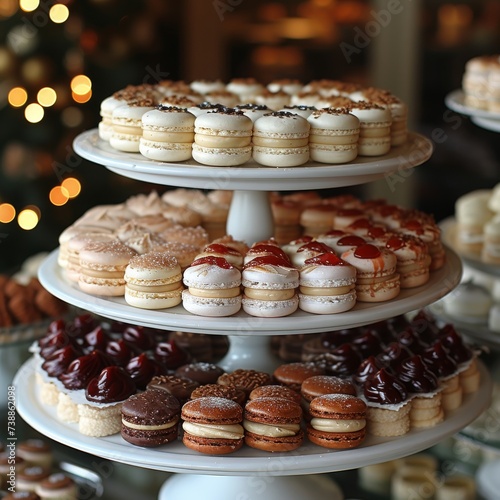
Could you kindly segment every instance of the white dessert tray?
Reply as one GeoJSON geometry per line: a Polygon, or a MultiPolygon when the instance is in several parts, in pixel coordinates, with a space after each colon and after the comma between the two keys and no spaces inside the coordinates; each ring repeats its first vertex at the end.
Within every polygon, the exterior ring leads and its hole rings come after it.
{"type": "Polygon", "coordinates": [[[202,165],[194,160],[175,163],[161,162],[150,160],[139,153],[128,153],[117,151],[99,137],[97,129],[91,129],[77,136],[73,144],[76,153],[86,159],[104,166],[110,170],[123,176],[150,183],[205,189],[260,190],[264,191],[322,189],[366,183],[394,173],[402,172],[407,177],[407,170],[423,163],[429,159],[433,149],[432,142],[421,134],[409,133],[408,141],[403,145],[392,148],[388,154],[378,157],[358,157],[350,163],[335,165],[330,165],[313,162],[297,167],[289,168],[281,168],[265,167],[252,161],[236,167],[215,167],[202,165]]]}
{"type": "Polygon", "coordinates": [[[379,303],[364,303],[358,302],[352,310],[338,314],[326,315],[314,315],[300,310],[289,316],[278,318],[263,318],[253,317],[241,311],[234,316],[219,318],[197,316],[188,312],[180,305],[173,308],[160,310],[146,310],[129,306],[122,297],[116,298],[109,298],[93,296],[81,291],[76,284],[67,280],[57,262],[58,250],[54,250],[39,268],[39,280],[48,291],[57,297],[76,306],[108,318],[129,323],[162,329],[178,330],[187,332],[215,334],[229,334],[233,336],[270,336],[280,334],[314,333],[359,326],[382,320],[426,306],[447,294],[460,282],[462,268],[460,258],[452,251],[447,249],[445,267],[432,273],[428,283],[418,288],[402,290],[398,297],[390,301],[379,303]]]}
{"type": "Polygon", "coordinates": [[[456,219],[453,217],[449,217],[444,219],[438,224],[441,229],[441,236],[443,241],[448,247],[453,249],[463,260],[468,265],[474,269],[490,275],[500,276],[500,265],[490,264],[481,260],[480,254],[472,252],[468,252],[462,251],[457,248],[456,240],[457,226],[456,219]]]}
{"type": "Polygon", "coordinates": [[[369,435],[359,447],[349,450],[330,450],[315,445],[307,441],[296,451],[285,453],[267,453],[246,446],[231,455],[217,456],[199,454],[187,448],[179,441],[154,449],[136,447],[124,441],[119,434],[101,438],[88,437],[79,433],[77,425],[61,422],[56,418],[56,408],[43,405],[39,398],[33,357],[20,368],[14,380],[17,396],[17,409],[22,418],[40,433],[60,443],[109,460],[151,469],[198,474],[283,476],[341,471],[386,461],[421,451],[454,434],[474,420],[489,406],[492,392],[492,381],[482,361],[478,363],[482,381],[477,392],[466,396],[460,408],[450,413],[442,423],[427,429],[412,430],[404,436],[395,438],[383,438],[369,435]]]}
{"type": "Polygon", "coordinates": [[[448,108],[460,114],[469,116],[472,122],[478,126],[494,132],[500,132],[500,112],[493,112],[472,107],[465,105],[464,97],[464,93],[461,89],[450,92],[445,98],[445,103],[448,108]]]}

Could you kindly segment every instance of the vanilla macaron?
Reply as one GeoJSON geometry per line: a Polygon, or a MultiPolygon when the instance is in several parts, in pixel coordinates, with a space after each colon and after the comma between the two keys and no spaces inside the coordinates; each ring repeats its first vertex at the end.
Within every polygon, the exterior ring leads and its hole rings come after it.
{"type": "Polygon", "coordinates": [[[241,295],[240,291],[241,279],[241,272],[224,258],[211,256],[207,256],[196,260],[184,271],[183,282],[189,288],[182,292],[183,305],[185,309],[196,315],[216,317],[229,316],[238,312],[241,307],[241,295]]]}
{"type": "Polygon", "coordinates": [[[358,154],[361,156],[380,156],[389,152],[391,147],[391,130],[392,118],[391,111],[387,108],[365,101],[359,101],[348,106],[347,108],[351,114],[355,115],[360,120],[360,130],[358,142],[358,154]]]}
{"type": "Polygon", "coordinates": [[[253,159],[258,163],[262,165],[276,167],[291,167],[301,165],[305,163],[309,160],[309,134],[310,126],[307,120],[300,116],[292,113],[282,112],[273,112],[262,117],[255,121],[253,128],[253,159]]]}
{"type": "Polygon", "coordinates": [[[228,108],[210,112],[197,117],[194,124],[195,128],[194,144],[192,146],[192,154],[194,159],[202,164],[216,166],[233,166],[240,165],[250,160],[252,153],[251,140],[253,124],[252,120],[239,111],[228,108]]]}
{"type": "Polygon", "coordinates": [[[300,281],[299,308],[305,311],[316,314],[330,314],[343,312],[351,309],[356,304],[356,293],[355,289],[356,279],[356,268],[331,253],[325,253],[306,260],[300,271],[300,281]]]}
{"type": "Polygon", "coordinates": [[[109,242],[92,242],[86,245],[80,250],[79,257],[80,272],[78,284],[80,289],[85,292],[93,295],[112,296],[123,296],[125,292],[125,279],[124,281],[125,270],[131,258],[137,255],[135,251],[118,240],[109,242]]]}
{"type": "Polygon", "coordinates": [[[360,131],[360,122],[357,117],[344,108],[326,108],[315,111],[309,116],[308,121],[311,127],[309,142],[311,159],[322,163],[337,164],[350,162],[356,158],[358,154],[358,142],[360,131]]]}
{"type": "Polygon", "coordinates": [[[255,102],[255,97],[259,94],[264,90],[264,86],[254,78],[233,78],[228,82],[226,86],[226,90],[238,96],[240,103],[244,103],[255,102]]]}
{"type": "Polygon", "coordinates": [[[357,273],[356,286],[357,300],[361,302],[381,302],[395,298],[400,293],[400,278],[396,271],[397,259],[395,255],[392,251],[369,244],[365,244],[358,247],[352,248],[342,254],[341,258],[356,268],[357,273]]]}
{"type": "Polygon", "coordinates": [[[182,275],[180,266],[176,258],[165,253],[150,252],[132,258],[125,270],[125,300],[129,305],[145,309],[161,309],[173,307],[181,303],[182,283],[182,275]]]}
{"type": "Polygon", "coordinates": [[[287,316],[297,310],[299,301],[296,291],[299,285],[299,272],[287,261],[274,255],[258,257],[248,262],[244,267],[242,273],[242,284],[244,288],[244,295],[242,300],[243,310],[252,316],[263,317],[278,317],[287,316]]]}
{"type": "Polygon", "coordinates": [[[140,152],[140,139],[142,136],[142,117],[145,113],[154,109],[155,103],[153,99],[149,98],[145,98],[132,101],[130,101],[114,109],[112,115],[112,132],[109,141],[111,146],[115,149],[124,152],[140,152]]]}
{"type": "Polygon", "coordinates": [[[142,155],[150,159],[158,161],[170,161],[174,162],[187,160],[191,158],[192,144],[194,140],[194,125],[195,117],[183,108],[164,106],[159,106],[155,109],[147,112],[142,116],[142,136],[140,140],[140,151],[142,155]]]}

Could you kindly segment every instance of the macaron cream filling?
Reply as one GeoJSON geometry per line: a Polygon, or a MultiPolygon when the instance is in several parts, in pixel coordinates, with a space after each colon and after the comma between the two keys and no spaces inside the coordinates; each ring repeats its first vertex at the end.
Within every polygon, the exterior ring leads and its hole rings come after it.
{"type": "Polygon", "coordinates": [[[229,439],[240,440],[244,435],[244,428],[239,424],[203,424],[184,421],[182,425],[184,431],[194,436],[203,438],[214,439],[229,439]]]}
{"type": "Polygon", "coordinates": [[[271,425],[259,423],[247,420],[244,420],[243,425],[244,429],[254,434],[273,438],[295,436],[300,430],[300,424],[279,424],[281,425],[271,424],[271,425]]]}
{"type": "Polygon", "coordinates": [[[366,427],[366,419],[358,419],[354,420],[348,419],[345,420],[341,419],[334,419],[312,418],[310,423],[313,428],[319,431],[324,432],[356,432],[366,427]]]}

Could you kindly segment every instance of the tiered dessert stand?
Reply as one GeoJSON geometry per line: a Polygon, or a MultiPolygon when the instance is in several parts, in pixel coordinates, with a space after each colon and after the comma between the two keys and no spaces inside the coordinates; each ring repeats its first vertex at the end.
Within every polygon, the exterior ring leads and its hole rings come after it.
{"type": "MultiPolygon", "coordinates": [[[[168,479],[161,490],[160,499],[175,498],[194,499],[202,496],[204,500],[267,499],[285,498],[295,500],[310,498],[313,491],[315,500],[343,498],[335,483],[319,474],[356,468],[405,456],[422,450],[455,433],[476,418],[489,404],[492,387],[490,378],[480,362],[482,383],[479,392],[468,396],[459,410],[453,412],[441,423],[427,430],[413,430],[400,438],[379,438],[370,435],[358,449],[336,451],[318,447],[306,441],[295,453],[267,453],[246,447],[233,454],[219,457],[197,454],[177,442],[155,449],[134,448],[118,435],[102,438],[91,438],[81,435],[74,424],[56,423],[55,411],[42,405],[38,399],[32,362],[27,362],[17,375],[20,415],[41,433],[64,444],[107,459],[142,467],[179,473],[168,479]]],[[[202,166],[193,161],[172,164],[150,161],[140,155],[117,152],[98,138],[97,129],[79,135],[74,144],[75,151],[83,157],[127,177],[158,184],[208,189],[230,189],[235,191],[228,219],[227,232],[235,238],[250,243],[273,236],[273,223],[267,192],[273,190],[323,189],[365,183],[386,176],[411,173],[412,168],[426,161],[432,153],[432,146],[428,139],[413,133],[405,145],[395,148],[386,156],[374,158],[360,158],[349,164],[332,166],[315,163],[293,168],[268,168],[252,163],[239,167],[221,168],[202,166]]],[[[289,317],[264,319],[252,317],[243,312],[228,318],[208,318],[191,315],[180,306],[163,311],[145,311],[128,306],[123,299],[108,299],[89,296],[65,280],[58,266],[56,249],[41,266],[39,279],[51,293],[72,304],[109,318],[162,329],[229,336],[231,347],[221,365],[229,371],[238,367],[272,371],[279,362],[270,355],[269,342],[272,335],[322,332],[368,324],[426,306],[444,296],[459,283],[461,272],[460,258],[448,249],[446,266],[433,274],[429,283],[416,289],[403,291],[398,298],[384,304],[357,304],[352,311],[335,315],[314,315],[298,311],[289,317]]]]}

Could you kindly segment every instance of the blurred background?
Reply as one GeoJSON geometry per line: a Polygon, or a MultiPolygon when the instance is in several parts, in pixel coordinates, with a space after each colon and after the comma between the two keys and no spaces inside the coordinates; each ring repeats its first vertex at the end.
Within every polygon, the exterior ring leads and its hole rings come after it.
{"type": "Polygon", "coordinates": [[[223,79],[253,76],[265,83],[277,78],[297,78],[304,82],[325,77],[385,87],[409,103],[411,128],[434,138],[435,150],[431,160],[417,169],[408,181],[391,190],[385,181],[357,189],[394,199],[399,203],[432,212],[438,220],[453,213],[454,200],[463,193],[479,187],[491,187],[499,181],[499,136],[470,124],[468,120],[445,109],[444,95],[460,86],[466,60],[476,55],[500,53],[500,3],[496,0],[454,0],[392,1],[392,13],[387,10],[388,2],[380,0],[133,0],[0,0],[0,272],[13,272],[28,255],[56,248],[58,234],[93,204],[117,203],[134,194],[163,186],[150,186],[109,173],[106,169],[78,158],[72,151],[73,138],[83,131],[98,126],[100,101],[128,84],[154,83],[163,79],[223,79]]]}

